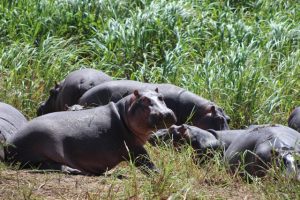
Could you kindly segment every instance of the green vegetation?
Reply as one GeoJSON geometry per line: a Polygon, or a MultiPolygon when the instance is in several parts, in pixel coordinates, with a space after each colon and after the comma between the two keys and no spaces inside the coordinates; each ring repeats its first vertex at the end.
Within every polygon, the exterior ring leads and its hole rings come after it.
{"type": "MultiPolygon", "coordinates": [[[[117,79],[131,79],[149,82],[170,82],[185,88],[219,104],[232,119],[231,128],[240,128],[249,124],[278,123],[286,125],[288,116],[293,107],[300,105],[300,3],[295,0],[208,1],[180,0],[55,0],[0,0],[0,100],[13,105],[19,109],[29,118],[34,118],[38,104],[47,98],[49,89],[55,82],[63,79],[69,72],[82,67],[90,67],[100,69],[117,79]]],[[[191,162],[191,152],[188,148],[181,153],[166,149],[148,147],[154,160],[163,172],[159,177],[155,176],[148,178],[126,165],[114,172],[99,183],[104,189],[85,193],[81,198],[94,199],[101,198],[159,198],[166,199],[170,196],[177,198],[199,199],[222,198],[261,198],[273,199],[277,198],[290,199],[300,198],[299,185],[279,177],[256,180],[251,185],[226,173],[220,159],[216,159],[199,169],[191,162]],[[128,178],[116,181],[115,173],[125,174],[128,178]]],[[[25,199],[36,198],[36,187],[25,182],[9,192],[3,186],[3,182],[10,184],[8,173],[4,167],[0,174],[1,185],[0,196],[6,199],[18,196],[25,199]]]]}

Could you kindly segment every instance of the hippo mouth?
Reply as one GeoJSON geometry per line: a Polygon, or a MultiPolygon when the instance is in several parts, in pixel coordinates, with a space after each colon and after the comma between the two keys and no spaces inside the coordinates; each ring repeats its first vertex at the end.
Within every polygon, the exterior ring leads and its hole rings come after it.
{"type": "Polygon", "coordinates": [[[176,123],[177,120],[176,119],[175,115],[171,113],[169,113],[162,116],[163,115],[157,116],[151,116],[149,119],[149,123],[152,128],[157,129],[161,129],[168,128],[172,125],[176,123]]]}
{"type": "Polygon", "coordinates": [[[287,152],[282,153],[282,155],[283,163],[285,167],[285,176],[288,178],[294,179],[295,180],[300,181],[300,154],[296,152],[287,151],[287,152]]]}

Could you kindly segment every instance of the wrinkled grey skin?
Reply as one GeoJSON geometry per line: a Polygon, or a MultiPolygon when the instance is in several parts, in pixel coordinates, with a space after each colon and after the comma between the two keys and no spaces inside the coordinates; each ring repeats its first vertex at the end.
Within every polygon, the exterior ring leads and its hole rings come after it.
{"type": "Polygon", "coordinates": [[[12,106],[5,103],[0,102],[0,140],[5,141],[7,137],[8,137],[14,134],[23,126],[27,123],[27,120],[24,115],[15,108],[12,106]]]}
{"type": "Polygon", "coordinates": [[[200,97],[193,93],[171,84],[160,84],[142,83],[137,81],[125,80],[118,80],[104,83],[97,86],[88,91],[79,99],[78,104],[86,106],[93,106],[104,105],[111,101],[115,102],[124,96],[131,92],[136,88],[140,90],[158,88],[160,92],[164,95],[164,99],[168,107],[173,110],[177,118],[177,122],[176,125],[180,125],[186,123],[190,119],[192,124],[200,128],[205,129],[225,130],[229,129],[228,123],[230,119],[224,112],[222,109],[213,103],[205,99],[200,97]]]}
{"type": "Polygon", "coordinates": [[[159,130],[149,138],[149,142],[153,145],[159,144],[160,141],[172,141],[174,146],[177,147],[184,144],[189,144],[198,152],[197,156],[202,160],[204,154],[213,149],[221,149],[224,154],[225,161],[229,166],[230,170],[234,173],[238,170],[241,170],[241,165],[245,166],[245,171],[240,171],[240,175],[247,177],[247,175],[262,177],[270,167],[273,160],[279,165],[281,161],[282,161],[286,170],[286,175],[295,178],[299,180],[300,176],[300,172],[298,168],[299,161],[296,158],[300,156],[300,133],[288,127],[280,125],[256,125],[243,130],[227,130],[223,131],[207,130],[203,130],[199,128],[187,125],[183,125],[181,126],[172,126],[168,129],[159,130]]]}
{"type": "Polygon", "coordinates": [[[294,129],[299,132],[300,132],[300,107],[298,107],[294,109],[288,119],[288,126],[294,129]]]}
{"type": "Polygon", "coordinates": [[[50,91],[50,95],[48,99],[38,108],[37,113],[38,116],[52,112],[63,111],[67,110],[67,107],[76,104],[79,98],[88,90],[95,86],[107,81],[111,81],[113,79],[104,73],[98,70],[88,68],[86,69],[82,69],[71,72],[64,80],[54,86],[50,91]]]}
{"type": "Polygon", "coordinates": [[[7,139],[7,147],[5,150],[5,160],[12,163],[18,162],[24,167],[39,166],[40,169],[62,170],[62,171],[74,174],[99,175],[115,166],[122,161],[132,159],[137,167],[140,167],[145,173],[149,170],[156,170],[156,168],[150,160],[149,156],[143,146],[148,139],[150,133],[156,128],[162,128],[167,127],[176,122],[175,114],[167,108],[160,93],[152,91],[140,92],[134,90],[134,93],[122,99],[116,103],[110,103],[107,105],[85,110],[56,112],[38,117],[29,122],[19,131],[11,137],[7,139]]]}

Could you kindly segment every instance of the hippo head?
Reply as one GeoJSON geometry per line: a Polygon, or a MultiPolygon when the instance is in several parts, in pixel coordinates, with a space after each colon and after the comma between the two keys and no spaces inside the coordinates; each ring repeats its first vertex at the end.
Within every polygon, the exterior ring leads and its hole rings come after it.
{"type": "Polygon", "coordinates": [[[201,128],[205,130],[209,129],[220,130],[229,130],[229,125],[230,120],[229,116],[227,116],[221,108],[217,107],[214,105],[210,105],[208,109],[207,110],[205,115],[200,117],[196,116],[195,116],[193,121],[192,122],[194,126],[201,128]]]}
{"type": "Polygon", "coordinates": [[[156,90],[154,91],[138,92],[136,89],[130,97],[129,103],[127,111],[127,123],[131,131],[137,136],[143,140],[143,142],[146,142],[150,135],[153,130],[157,129],[168,128],[177,121],[176,117],[173,111],[168,108],[167,107],[164,101],[163,95],[156,90]]]}
{"type": "Polygon", "coordinates": [[[299,157],[300,159],[300,155],[299,153],[294,151],[294,150],[282,148],[280,149],[276,149],[274,150],[276,155],[277,155],[277,164],[278,165],[280,166],[281,162],[280,161],[282,161],[283,166],[284,164],[285,176],[288,178],[294,179],[295,180],[300,181],[300,162],[299,157]],[[279,160],[279,163],[278,161],[279,160]]]}
{"type": "Polygon", "coordinates": [[[207,131],[196,127],[184,124],[179,126],[174,125],[169,128],[169,133],[172,135],[173,139],[173,143],[176,148],[184,143],[187,143],[191,145],[193,149],[197,151],[198,156],[202,156],[204,154],[208,153],[208,149],[216,149],[220,146],[220,142],[218,141],[214,135],[207,131]]]}
{"type": "Polygon", "coordinates": [[[51,89],[50,90],[50,94],[48,99],[40,105],[37,111],[37,116],[40,116],[49,113],[54,112],[56,109],[56,102],[60,87],[60,84],[56,83],[55,82],[55,87],[51,89]]]}

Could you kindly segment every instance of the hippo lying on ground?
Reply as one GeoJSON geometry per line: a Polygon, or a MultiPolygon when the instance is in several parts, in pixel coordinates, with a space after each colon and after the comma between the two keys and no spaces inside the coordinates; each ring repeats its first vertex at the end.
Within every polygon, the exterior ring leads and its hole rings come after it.
{"type": "Polygon", "coordinates": [[[9,137],[14,134],[27,123],[27,120],[22,113],[12,106],[5,103],[0,102],[0,157],[3,157],[3,144],[6,140],[9,137]]]}
{"type": "Polygon", "coordinates": [[[27,123],[27,120],[24,115],[15,108],[12,106],[5,103],[0,102],[0,140],[4,141],[10,136],[14,134],[23,126],[27,123]]]}
{"type": "Polygon", "coordinates": [[[145,172],[156,169],[143,146],[148,139],[150,133],[157,128],[163,128],[168,127],[177,121],[173,112],[167,108],[160,93],[152,91],[139,92],[135,89],[134,93],[122,99],[116,103],[111,102],[107,105],[91,109],[75,111],[68,111],[51,113],[34,119],[13,136],[7,139],[7,148],[5,148],[5,160],[8,162],[19,162],[22,167],[38,166],[42,169],[48,169],[61,170],[68,173],[94,175],[99,175],[115,166],[122,161],[131,159],[137,167],[139,167],[145,172]]]}
{"type": "Polygon", "coordinates": [[[288,119],[288,126],[294,129],[299,132],[300,132],[300,107],[298,107],[294,109],[288,119]]]}
{"type": "Polygon", "coordinates": [[[137,81],[125,80],[118,80],[104,83],[97,86],[88,91],[79,99],[78,104],[87,106],[91,106],[104,105],[111,101],[116,102],[124,96],[131,92],[136,88],[140,90],[147,89],[151,89],[158,88],[160,92],[164,95],[164,99],[168,108],[174,111],[177,118],[177,125],[180,125],[190,120],[193,125],[205,129],[225,130],[229,129],[228,124],[230,118],[226,115],[222,109],[213,103],[205,99],[200,97],[193,93],[171,84],[158,84],[142,83],[137,81]]]}
{"type": "Polygon", "coordinates": [[[88,90],[97,85],[110,80],[111,82],[112,78],[104,73],[98,70],[88,68],[86,69],[82,69],[71,72],[65,79],[58,84],[55,84],[55,87],[50,90],[50,95],[48,99],[38,108],[37,113],[38,116],[49,113],[54,112],[61,111],[65,111],[67,106],[71,106],[77,103],[78,99],[88,90]]]}
{"type": "Polygon", "coordinates": [[[249,174],[253,176],[263,177],[270,167],[273,161],[277,159],[277,165],[281,160],[285,166],[287,174],[296,175],[298,180],[300,177],[300,173],[296,159],[300,152],[300,133],[288,127],[280,125],[261,125],[242,130],[227,130],[223,131],[207,130],[203,130],[199,128],[187,125],[183,125],[181,126],[172,126],[168,129],[160,130],[153,135],[149,140],[150,143],[156,145],[161,140],[166,141],[170,139],[176,147],[183,144],[189,144],[196,150],[198,158],[203,160],[203,155],[210,150],[214,150],[218,149],[222,150],[226,161],[229,165],[232,172],[239,170],[241,175],[246,176],[249,174]]]}

